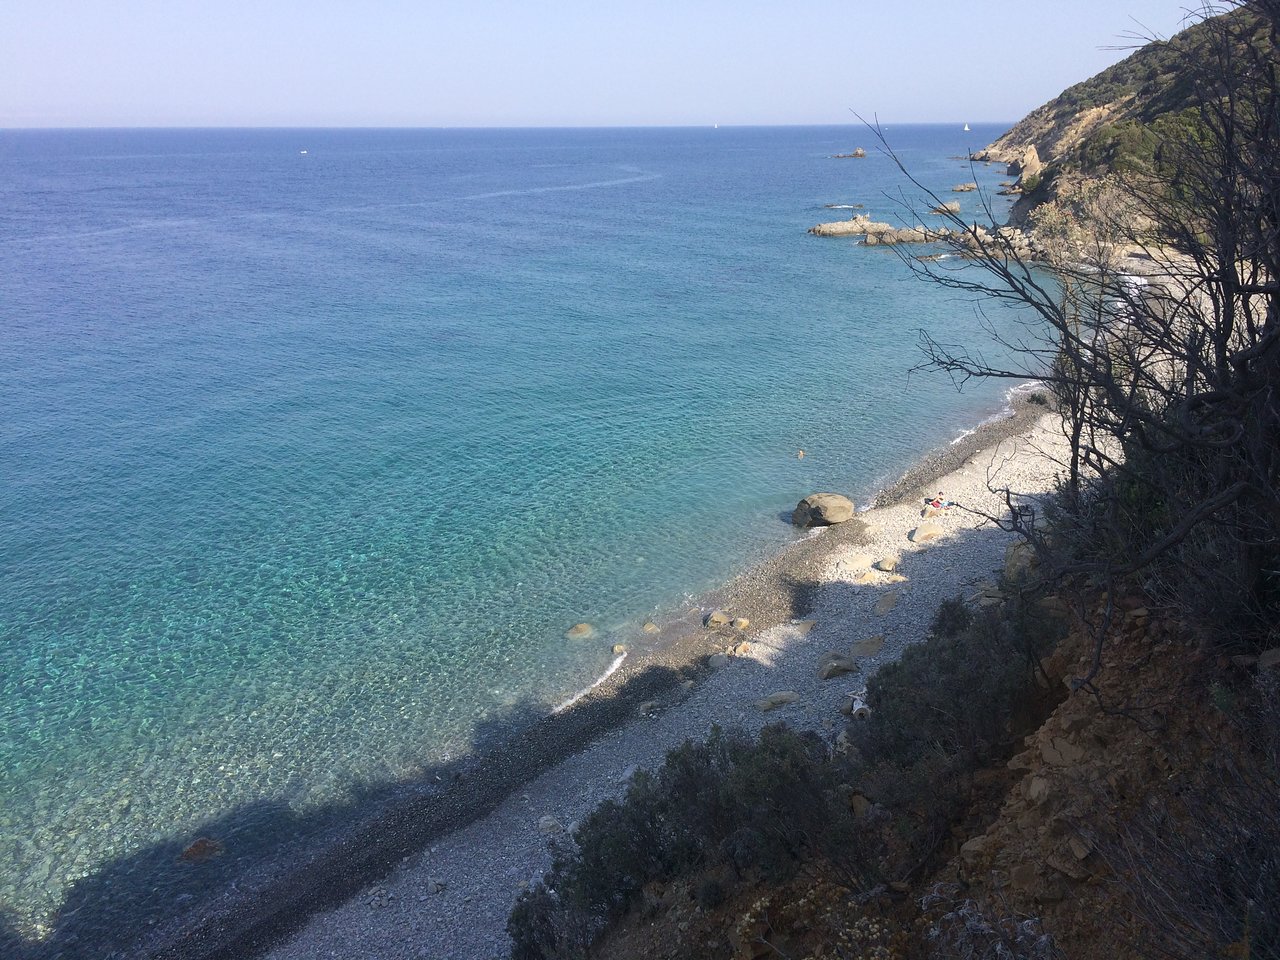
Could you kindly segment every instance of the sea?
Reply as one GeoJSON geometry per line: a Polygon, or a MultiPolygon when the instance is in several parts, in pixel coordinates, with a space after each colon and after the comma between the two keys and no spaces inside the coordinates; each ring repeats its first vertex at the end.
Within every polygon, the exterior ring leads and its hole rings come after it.
{"type": "Polygon", "coordinates": [[[960,202],[966,218],[1004,220],[1003,169],[962,160],[1003,132],[1001,124],[887,126],[891,158],[863,125],[770,128],[0,131],[0,945],[31,951],[82,942],[110,905],[116,924],[178,908],[191,893],[175,893],[182,851],[200,836],[216,842],[218,882],[231,883],[243,851],[285,851],[319,823],[359,815],[362,798],[503,738],[593,682],[649,618],[660,623],[697,603],[698,596],[797,538],[784,516],[805,493],[834,489],[863,503],[921,456],[1002,409],[1006,385],[922,372],[921,333],[1000,357],[991,333],[1019,334],[1027,318],[920,281],[895,251],[806,234],[808,226],[861,213],[903,224],[921,214],[921,185],[960,202]],[[588,639],[565,638],[579,621],[595,627],[588,639]],[[866,159],[833,159],[861,145],[866,159]],[[973,179],[982,192],[950,192],[973,179]]]}

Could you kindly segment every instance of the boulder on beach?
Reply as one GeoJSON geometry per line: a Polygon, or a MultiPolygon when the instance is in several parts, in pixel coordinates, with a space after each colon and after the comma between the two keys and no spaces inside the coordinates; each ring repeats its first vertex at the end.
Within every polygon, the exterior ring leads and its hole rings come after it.
{"type": "Polygon", "coordinates": [[[750,619],[743,617],[733,618],[731,625],[734,630],[746,630],[750,624],[750,619]]]}
{"type": "Polygon", "coordinates": [[[642,629],[645,634],[655,634],[659,632],[661,628],[656,624],[651,621],[648,621],[643,624],[642,629]]]}
{"type": "Polygon", "coordinates": [[[898,591],[893,591],[885,594],[879,598],[875,606],[874,611],[876,615],[883,616],[895,608],[899,598],[898,591]]]}
{"type": "Polygon", "coordinates": [[[908,535],[911,541],[917,543],[927,542],[935,539],[942,535],[943,529],[941,525],[933,521],[927,521],[914,528],[908,535]]]}
{"type": "Polygon", "coordinates": [[[792,515],[792,524],[804,528],[832,525],[847,521],[853,517],[855,510],[853,502],[843,495],[832,493],[814,493],[799,501],[792,515]]]}
{"type": "Polygon", "coordinates": [[[857,671],[856,661],[850,656],[837,652],[827,652],[819,663],[817,673],[819,679],[826,680],[857,671]]]}
{"type": "Polygon", "coordinates": [[[582,639],[594,635],[595,629],[590,623],[582,622],[571,627],[565,634],[566,638],[573,639],[582,639]]]}
{"type": "Polygon", "coordinates": [[[768,712],[798,701],[801,697],[794,691],[778,691],[756,701],[756,707],[763,712],[768,712]]]}
{"type": "Polygon", "coordinates": [[[708,627],[719,627],[729,625],[732,618],[723,610],[718,609],[709,613],[704,620],[704,625],[708,627]]]}
{"type": "Polygon", "coordinates": [[[612,645],[612,653],[615,655],[620,655],[626,653],[627,649],[625,645],[620,643],[612,645]]]}
{"type": "Polygon", "coordinates": [[[961,212],[961,205],[959,201],[949,201],[931,208],[930,212],[936,215],[957,214],[961,212]]]}
{"type": "Polygon", "coordinates": [[[729,661],[729,656],[724,653],[718,653],[708,657],[708,666],[714,669],[720,669],[728,665],[729,661]]]}
{"type": "Polygon", "coordinates": [[[898,557],[885,557],[875,562],[874,567],[878,570],[887,573],[891,573],[896,572],[899,562],[898,557]]]}
{"type": "Polygon", "coordinates": [[[884,646],[885,638],[883,635],[877,635],[855,642],[851,647],[851,652],[854,657],[869,657],[878,654],[884,646]]]}
{"type": "Polygon", "coordinates": [[[539,819],[537,825],[539,832],[544,835],[557,835],[565,832],[564,826],[554,817],[550,815],[546,815],[539,819]]]}

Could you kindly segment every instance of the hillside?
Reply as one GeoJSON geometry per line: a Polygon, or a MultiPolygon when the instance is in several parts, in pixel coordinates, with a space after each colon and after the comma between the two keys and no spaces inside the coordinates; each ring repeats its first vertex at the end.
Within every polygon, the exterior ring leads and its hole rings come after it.
{"type": "MultiPolygon", "coordinates": [[[[1035,109],[975,157],[1011,164],[1010,174],[1022,174],[1018,187],[1024,193],[1010,220],[1019,224],[1033,206],[1057,196],[1061,185],[1084,178],[1151,169],[1162,141],[1183,136],[1196,125],[1195,115],[1207,95],[1185,66],[1188,61],[1210,65],[1239,51],[1222,50],[1222,32],[1213,21],[1200,21],[1167,40],[1149,42],[1115,65],[1071,87],[1052,100],[1035,109]]],[[[1272,43],[1264,18],[1247,5],[1218,17],[1234,22],[1233,29],[1257,49],[1268,49],[1272,43]]]]}

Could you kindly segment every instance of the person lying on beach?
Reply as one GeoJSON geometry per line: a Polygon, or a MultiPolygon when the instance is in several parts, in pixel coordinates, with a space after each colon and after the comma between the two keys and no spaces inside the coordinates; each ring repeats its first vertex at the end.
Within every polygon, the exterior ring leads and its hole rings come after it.
{"type": "Polygon", "coordinates": [[[939,491],[936,497],[931,499],[926,498],[925,503],[927,508],[931,508],[935,510],[947,510],[956,505],[954,502],[944,499],[943,491],[939,491]]]}

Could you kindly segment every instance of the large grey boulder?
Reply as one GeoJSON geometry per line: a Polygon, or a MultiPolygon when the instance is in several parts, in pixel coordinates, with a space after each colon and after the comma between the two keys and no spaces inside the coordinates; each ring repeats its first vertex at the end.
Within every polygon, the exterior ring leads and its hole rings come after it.
{"type": "Polygon", "coordinates": [[[832,525],[847,521],[853,517],[855,510],[853,502],[842,495],[831,493],[814,493],[801,500],[793,512],[792,523],[803,528],[832,525]]]}

